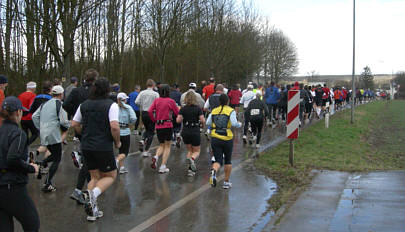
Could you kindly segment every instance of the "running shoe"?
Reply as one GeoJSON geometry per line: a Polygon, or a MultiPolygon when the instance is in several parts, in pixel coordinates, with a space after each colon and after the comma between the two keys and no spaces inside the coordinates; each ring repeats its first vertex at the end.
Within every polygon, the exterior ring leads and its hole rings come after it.
{"type": "Polygon", "coordinates": [[[34,153],[35,152],[30,151],[29,154],[29,163],[34,163],[35,162],[34,153]]]}
{"type": "Polygon", "coordinates": [[[252,139],[252,143],[255,143],[257,140],[257,136],[253,136],[252,139]]]}
{"type": "Polygon", "coordinates": [[[139,141],[139,151],[142,152],[144,151],[144,148],[145,142],[143,139],[139,141]]]}
{"type": "Polygon", "coordinates": [[[156,168],[157,159],[154,157],[152,157],[152,161],[151,166],[152,169],[156,169],[157,167],[156,168]]]}
{"type": "Polygon", "coordinates": [[[51,184],[45,184],[42,188],[41,190],[46,193],[52,192],[57,190],[56,189],[52,184],[51,184]]]}
{"type": "Polygon", "coordinates": [[[81,165],[81,158],[78,152],[77,151],[73,151],[71,154],[71,155],[73,162],[74,166],[78,168],[82,167],[81,166],[80,163],[81,165]]]}
{"type": "Polygon", "coordinates": [[[217,182],[216,178],[216,174],[215,170],[211,170],[211,174],[209,179],[209,183],[210,183],[212,187],[216,187],[217,182]]]}
{"type": "Polygon", "coordinates": [[[256,147],[257,149],[260,148],[260,144],[256,144],[256,147]]]}
{"type": "Polygon", "coordinates": [[[168,173],[170,171],[169,168],[166,167],[166,165],[162,165],[159,169],[159,173],[161,174],[168,173]]]}
{"type": "Polygon", "coordinates": [[[178,135],[177,133],[176,138],[176,147],[179,148],[180,148],[182,139],[179,133],[178,135]]]}
{"type": "Polygon", "coordinates": [[[85,203],[84,205],[85,211],[86,212],[88,216],[95,216],[94,214],[94,210],[96,206],[96,200],[95,198],[92,190],[85,190],[87,191],[83,191],[83,195],[85,203]]]}
{"type": "Polygon", "coordinates": [[[143,151],[142,154],[143,157],[149,157],[152,155],[148,152],[150,151],[143,151]]]}
{"type": "Polygon", "coordinates": [[[230,182],[224,181],[222,187],[224,189],[228,189],[232,187],[232,183],[230,182]]]}
{"type": "Polygon", "coordinates": [[[194,172],[196,172],[197,169],[195,164],[195,160],[191,158],[187,158],[187,162],[189,166],[190,169],[194,172]]]}
{"type": "Polygon", "coordinates": [[[211,162],[212,164],[215,163],[216,159],[215,161],[215,156],[212,156],[211,158],[211,162]]]}
{"type": "Polygon", "coordinates": [[[247,142],[247,136],[245,135],[243,135],[243,143],[246,144],[247,142]]]}
{"type": "Polygon", "coordinates": [[[73,141],[78,142],[79,140],[79,138],[77,137],[73,137],[73,141]]]}
{"type": "Polygon", "coordinates": [[[190,169],[188,169],[188,174],[186,174],[190,177],[191,177],[195,176],[196,172],[195,172],[190,169]]]}
{"type": "Polygon", "coordinates": [[[80,204],[85,204],[85,202],[82,192],[77,190],[74,190],[72,194],[70,196],[71,199],[76,200],[77,203],[80,204]]]}
{"type": "Polygon", "coordinates": [[[97,210],[95,210],[92,214],[92,216],[88,215],[87,218],[88,221],[93,222],[97,220],[99,218],[103,217],[103,211],[97,210]]]}
{"type": "Polygon", "coordinates": [[[119,173],[122,174],[128,173],[128,170],[123,166],[119,169],[119,173]]]}
{"type": "Polygon", "coordinates": [[[65,139],[63,142],[63,145],[68,145],[68,143],[65,139]]]}

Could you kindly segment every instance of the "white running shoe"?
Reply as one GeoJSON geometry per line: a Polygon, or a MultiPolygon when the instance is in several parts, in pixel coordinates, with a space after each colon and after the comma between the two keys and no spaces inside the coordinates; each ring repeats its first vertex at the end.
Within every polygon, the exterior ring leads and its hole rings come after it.
{"type": "Polygon", "coordinates": [[[159,172],[159,173],[164,174],[164,173],[168,173],[170,171],[169,168],[166,167],[166,165],[162,165],[161,167],[160,165],[159,172]]]}
{"type": "Polygon", "coordinates": [[[222,187],[224,189],[228,189],[232,187],[232,183],[230,182],[228,182],[224,181],[222,187]]]}
{"type": "Polygon", "coordinates": [[[99,218],[103,217],[103,211],[98,210],[93,212],[93,216],[87,216],[87,220],[91,222],[93,222],[97,220],[99,218]]]}
{"type": "Polygon", "coordinates": [[[196,172],[197,168],[196,169],[195,161],[191,158],[187,158],[187,162],[189,166],[190,169],[194,172],[196,172]]]}
{"type": "Polygon", "coordinates": [[[119,169],[119,173],[122,174],[128,173],[128,170],[123,166],[119,169]]]}
{"type": "Polygon", "coordinates": [[[149,157],[152,155],[148,152],[150,151],[144,151],[143,153],[142,151],[142,156],[145,157],[149,157]]]}

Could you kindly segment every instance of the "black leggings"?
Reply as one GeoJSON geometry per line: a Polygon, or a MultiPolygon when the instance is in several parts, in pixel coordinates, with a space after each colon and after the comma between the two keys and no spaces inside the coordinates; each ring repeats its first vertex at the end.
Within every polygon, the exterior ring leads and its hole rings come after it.
{"type": "Polygon", "coordinates": [[[134,131],[135,130],[137,130],[139,125],[140,119],[140,111],[138,110],[139,111],[135,111],[135,112],[137,119],[135,123],[134,131]]]}
{"type": "Polygon", "coordinates": [[[145,148],[144,150],[148,151],[152,143],[154,134],[155,127],[155,123],[151,120],[147,111],[142,111],[142,121],[144,125],[145,129],[145,131],[143,135],[143,139],[145,142],[145,148]]]}
{"type": "Polygon", "coordinates": [[[264,121],[263,117],[259,118],[250,120],[251,127],[252,129],[252,133],[257,136],[256,144],[259,144],[260,142],[262,129],[263,127],[263,121],[264,121]]]}
{"type": "Polygon", "coordinates": [[[87,167],[87,162],[84,162],[85,157],[80,153],[80,154],[82,161],[82,166],[80,170],[78,175],[76,188],[79,190],[82,190],[85,184],[86,180],[88,181],[86,182],[90,182],[91,178],[87,167]]]}
{"type": "Polygon", "coordinates": [[[28,131],[32,132],[31,133],[31,137],[29,137],[28,141],[28,145],[32,144],[37,138],[39,134],[39,132],[35,126],[32,120],[22,120],[21,122],[21,126],[24,132],[26,133],[28,139],[29,132],[28,134],[28,131]]]}
{"type": "Polygon", "coordinates": [[[21,224],[25,232],[34,232],[39,231],[40,223],[39,216],[36,208],[32,200],[27,193],[27,189],[25,184],[10,186],[0,186],[0,232],[14,232],[14,224],[13,217],[17,219],[21,224]]]}
{"type": "Polygon", "coordinates": [[[46,179],[45,184],[51,184],[51,182],[57,170],[61,160],[62,151],[62,147],[61,143],[57,143],[59,144],[48,145],[47,148],[50,151],[51,155],[44,159],[43,162],[48,163],[48,162],[52,162],[52,164],[50,168],[49,169],[49,173],[46,179]]]}

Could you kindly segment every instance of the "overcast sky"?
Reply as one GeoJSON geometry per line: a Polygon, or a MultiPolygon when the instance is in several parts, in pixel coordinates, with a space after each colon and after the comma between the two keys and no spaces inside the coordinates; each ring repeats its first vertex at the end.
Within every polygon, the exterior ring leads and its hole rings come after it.
{"type": "MultiPolygon", "coordinates": [[[[270,23],[284,32],[296,45],[300,62],[298,75],[304,75],[313,70],[322,75],[331,74],[352,74],[352,14],[353,0],[252,0],[254,4],[259,10],[261,15],[268,16],[270,23]]],[[[360,73],[367,64],[371,69],[374,74],[389,74],[405,69],[405,0],[356,0],[356,74],[360,73]]]]}

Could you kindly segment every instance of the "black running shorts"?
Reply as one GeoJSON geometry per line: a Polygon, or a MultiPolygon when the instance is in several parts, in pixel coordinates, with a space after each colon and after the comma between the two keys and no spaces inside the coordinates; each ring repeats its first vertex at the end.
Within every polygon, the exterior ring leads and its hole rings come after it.
{"type": "Polygon", "coordinates": [[[164,143],[166,141],[172,141],[173,132],[173,128],[163,128],[161,129],[156,129],[158,139],[159,143],[164,143]]]}
{"type": "Polygon", "coordinates": [[[129,151],[130,147],[130,135],[126,135],[128,136],[120,136],[121,146],[119,149],[119,154],[125,154],[125,156],[128,156],[129,151]]]}
{"type": "Polygon", "coordinates": [[[98,170],[102,172],[109,172],[117,169],[116,164],[116,163],[113,151],[98,151],[82,150],[82,153],[85,158],[85,161],[89,170],[98,170]]]}
{"type": "Polygon", "coordinates": [[[190,144],[195,147],[198,146],[200,146],[201,142],[201,136],[199,131],[197,132],[190,132],[185,128],[183,128],[181,135],[183,139],[184,144],[190,144]]]}
{"type": "Polygon", "coordinates": [[[232,164],[231,161],[232,157],[233,145],[233,140],[223,140],[215,138],[211,138],[211,147],[215,158],[215,162],[219,163],[222,167],[223,164],[228,165],[232,164]]]}

